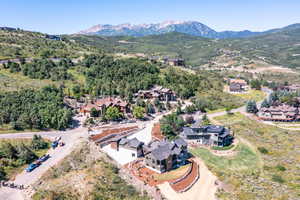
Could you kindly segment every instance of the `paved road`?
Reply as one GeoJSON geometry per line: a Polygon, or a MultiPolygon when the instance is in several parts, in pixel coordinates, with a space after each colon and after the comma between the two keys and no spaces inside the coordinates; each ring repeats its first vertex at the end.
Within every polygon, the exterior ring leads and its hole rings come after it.
{"type": "MultiPolygon", "coordinates": [[[[62,140],[66,145],[62,147],[57,147],[55,150],[51,149],[47,152],[50,154],[50,158],[40,166],[30,173],[24,171],[20,174],[15,177],[14,183],[17,184],[30,185],[38,181],[43,174],[50,168],[57,164],[66,156],[71,153],[74,148],[84,139],[88,137],[87,129],[80,126],[79,128],[74,129],[66,131],[41,132],[18,133],[10,134],[4,134],[0,135],[0,139],[7,138],[31,138],[34,134],[41,135],[46,138],[53,139],[58,136],[61,136],[62,140]]],[[[4,188],[0,188],[0,199],[11,200],[24,200],[23,194],[24,195],[21,191],[14,189],[4,188]]]]}

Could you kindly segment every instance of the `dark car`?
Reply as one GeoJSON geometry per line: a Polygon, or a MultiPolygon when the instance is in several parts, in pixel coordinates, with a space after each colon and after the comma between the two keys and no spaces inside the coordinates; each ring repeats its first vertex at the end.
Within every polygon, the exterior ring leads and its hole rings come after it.
{"type": "Polygon", "coordinates": [[[40,162],[44,162],[50,158],[50,156],[51,155],[48,154],[44,155],[38,159],[40,162]]]}
{"type": "Polygon", "coordinates": [[[34,163],[30,164],[26,169],[26,172],[31,172],[32,171],[39,166],[38,164],[34,163]]]}
{"type": "Polygon", "coordinates": [[[51,145],[51,146],[54,150],[58,145],[58,141],[54,141],[51,145]]]}

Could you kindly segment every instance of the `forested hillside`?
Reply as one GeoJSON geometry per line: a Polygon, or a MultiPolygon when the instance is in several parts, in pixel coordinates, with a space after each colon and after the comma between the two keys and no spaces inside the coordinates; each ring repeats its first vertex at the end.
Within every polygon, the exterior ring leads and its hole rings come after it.
{"type": "Polygon", "coordinates": [[[143,37],[109,37],[97,36],[75,35],[70,37],[81,43],[96,46],[100,48],[104,48],[109,52],[140,53],[144,53],[150,55],[158,55],[174,57],[183,57],[188,65],[197,66],[210,63],[217,57],[223,55],[225,51],[234,52],[238,55],[236,59],[240,59],[244,57],[258,60],[262,60],[272,64],[281,65],[286,67],[295,68],[300,67],[300,29],[296,27],[260,36],[240,39],[226,39],[222,40],[197,37],[179,33],[170,33],[159,35],[155,35],[143,37]]]}
{"type": "Polygon", "coordinates": [[[19,30],[0,30],[0,60],[7,59],[11,59],[23,57],[28,58],[37,58],[41,57],[45,58],[52,57],[77,57],[83,54],[91,51],[95,51],[95,49],[83,44],[79,44],[73,41],[62,38],[62,40],[58,41],[51,39],[47,39],[45,34],[34,32],[19,30]]]}
{"type": "Polygon", "coordinates": [[[0,94],[0,125],[6,124],[10,124],[12,128],[17,130],[30,129],[48,129],[52,128],[57,129],[63,129],[69,127],[72,117],[72,113],[70,109],[66,108],[63,102],[63,91],[53,86],[49,86],[37,91],[31,90],[23,90],[15,92],[5,92],[0,94]]]}

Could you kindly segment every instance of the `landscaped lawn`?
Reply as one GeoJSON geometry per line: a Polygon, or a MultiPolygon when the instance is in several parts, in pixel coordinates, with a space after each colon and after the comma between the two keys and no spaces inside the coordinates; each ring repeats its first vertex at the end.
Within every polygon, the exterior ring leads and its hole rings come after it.
{"type": "Polygon", "coordinates": [[[231,200],[232,199],[246,200],[250,199],[261,200],[269,200],[299,199],[300,192],[299,173],[299,167],[300,157],[299,150],[300,132],[286,130],[252,120],[245,116],[239,113],[215,117],[214,119],[224,125],[229,126],[234,132],[235,136],[248,146],[248,150],[244,150],[231,160],[223,157],[218,158],[211,155],[208,151],[200,150],[193,152],[195,155],[200,156],[218,177],[226,183],[234,188],[232,192],[221,192],[218,194],[221,199],[231,200]],[[240,156],[242,155],[254,159],[251,161],[240,156]],[[259,157],[258,161],[254,157],[255,153],[259,157]],[[239,167],[247,164],[248,168],[239,167]],[[246,169],[241,172],[239,169],[246,169]]]}
{"type": "Polygon", "coordinates": [[[254,90],[253,89],[249,90],[247,93],[243,93],[239,94],[240,93],[232,94],[238,96],[245,100],[246,101],[253,100],[258,101],[262,101],[266,96],[266,95],[263,91],[259,90],[254,90]]]}
{"type": "Polygon", "coordinates": [[[238,151],[237,155],[236,155],[232,157],[223,157],[217,156],[213,154],[208,150],[203,148],[191,149],[192,154],[195,156],[199,157],[205,161],[209,168],[214,168],[214,170],[220,173],[221,172],[225,173],[229,170],[230,171],[236,171],[253,170],[257,170],[259,167],[259,158],[256,152],[254,152],[251,148],[244,144],[239,144],[235,151],[238,151]]]}
{"type": "Polygon", "coordinates": [[[160,174],[154,176],[155,179],[159,181],[165,181],[174,179],[178,178],[182,176],[186,173],[188,169],[191,165],[192,164],[187,164],[169,172],[167,172],[160,174]]]}

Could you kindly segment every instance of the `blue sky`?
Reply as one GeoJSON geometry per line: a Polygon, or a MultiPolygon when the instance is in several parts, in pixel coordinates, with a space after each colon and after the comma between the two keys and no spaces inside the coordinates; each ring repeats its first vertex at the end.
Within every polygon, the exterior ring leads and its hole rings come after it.
{"type": "Polygon", "coordinates": [[[97,24],[110,24],[131,23],[135,24],[144,23],[155,23],[170,20],[195,20],[201,22],[218,31],[229,30],[243,30],[247,29],[257,31],[280,27],[295,23],[300,23],[300,0],[1,0],[0,7],[0,26],[9,26],[22,28],[24,29],[57,34],[62,33],[74,33],[97,24]]]}

